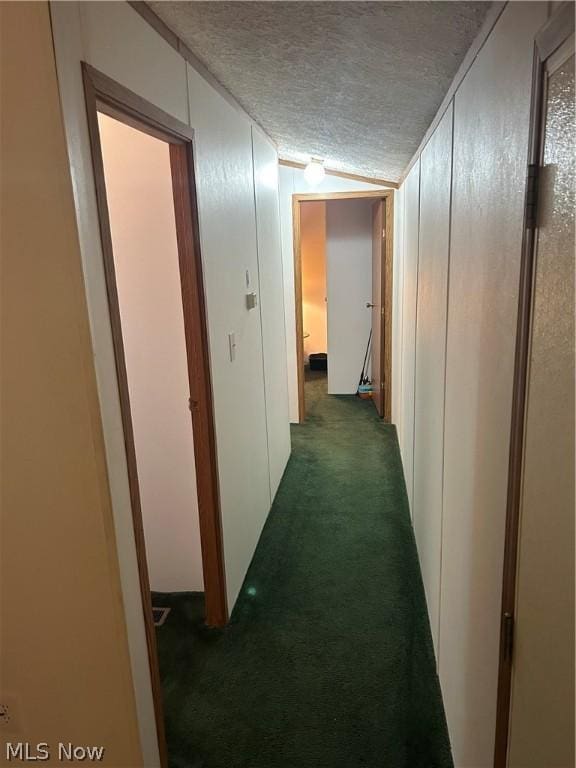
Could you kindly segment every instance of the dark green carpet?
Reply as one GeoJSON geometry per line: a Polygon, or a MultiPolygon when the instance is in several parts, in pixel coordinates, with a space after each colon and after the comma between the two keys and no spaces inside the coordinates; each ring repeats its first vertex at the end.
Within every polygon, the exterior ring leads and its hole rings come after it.
{"type": "Polygon", "coordinates": [[[353,397],[327,397],[324,376],[307,382],[308,421],[292,429],[293,453],[227,630],[209,630],[202,625],[202,596],[194,593],[156,596],[155,604],[173,607],[165,624],[157,630],[171,768],[452,768],[452,763],[413,533],[411,527],[395,427],[380,423],[370,402],[353,397]]]}

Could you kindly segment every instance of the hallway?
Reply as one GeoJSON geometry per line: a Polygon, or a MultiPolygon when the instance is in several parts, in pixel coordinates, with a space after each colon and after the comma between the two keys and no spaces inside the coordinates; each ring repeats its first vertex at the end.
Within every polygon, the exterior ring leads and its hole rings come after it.
{"type": "Polygon", "coordinates": [[[171,768],[322,768],[353,768],[379,765],[388,768],[448,768],[452,764],[414,538],[410,521],[395,428],[380,421],[371,403],[351,396],[327,396],[325,376],[317,375],[306,382],[307,422],[292,428],[293,452],[227,630],[207,630],[202,623],[202,597],[193,593],[165,596],[155,602],[172,608],[164,625],[157,630],[171,768]]]}

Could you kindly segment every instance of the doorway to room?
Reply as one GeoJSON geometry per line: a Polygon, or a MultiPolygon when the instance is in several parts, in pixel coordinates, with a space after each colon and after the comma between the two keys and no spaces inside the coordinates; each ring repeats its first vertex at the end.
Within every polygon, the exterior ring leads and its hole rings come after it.
{"type": "Polygon", "coordinates": [[[227,613],[208,350],[195,195],[191,129],[85,64],[84,82],[109,309],[119,391],[141,593],[160,751],[163,767],[167,763],[156,633],[167,619],[172,593],[197,593],[208,626],[224,626],[227,613]]]}
{"type": "Polygon", "coordinates": [[[380,417],[391,421],[391,362],[393,189],[374,192],[315,194],[296,194],[293,198],[297,364],[299,421],[305,421],[307,405],[319,395],[355,395],[371,399],[380,417]]]}

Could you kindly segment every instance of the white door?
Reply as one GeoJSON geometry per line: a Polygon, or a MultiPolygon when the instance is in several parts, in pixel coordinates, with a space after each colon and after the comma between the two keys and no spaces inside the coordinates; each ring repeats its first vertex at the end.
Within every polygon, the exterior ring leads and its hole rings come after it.
{"type": "Polygon", "coordinates": [[[356,394],[371,327],[371,311],[370,306],[372,294],[372,213],[373,199],[368,198],[329,200],[326,205],[327,324],[328,358],[328,394],[356,394]]]}

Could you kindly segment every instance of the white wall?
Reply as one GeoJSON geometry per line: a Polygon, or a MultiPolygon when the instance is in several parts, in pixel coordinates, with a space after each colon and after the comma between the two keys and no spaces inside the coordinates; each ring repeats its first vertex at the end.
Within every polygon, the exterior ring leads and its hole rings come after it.
{"type": "Polygon", "coordinates": [[[326,251],[327,307],[328,373],[328,394],[356,394],[372,321],[372,311],[365,305],[372,300],[372,209],[375,201],[369,199],[353,199],[349,200],[334,200],[326,202],[326,251]]]}
{"type": "Polygon", "coordinates": [[[440,674],[457,762],[463,767],[490,763],[494,739],[503,554],[517,304],[525,186],[534,35],[546,19],[546,3],[510,3],[456,95],[454,118],[454,157],[446,384],[443,552],[440,629],[440,674]]]}
{"type": "Polygon", "coordinates": [[[421,155],[421,196],[416,195],[417,162],[403,185],[404,233],[402,277],[394,289],[397,312],[402,315],[402,392],[393,417],[398,420],[408,485],[414,461],[414,523],[436,645],[440,677],[456,768],[488,768],[493,762],[507,475],[519,270],[522,235],[534,34],[547,20],[547,3],[516,2],[508,4],[457,90],[454,99],[453,171],[451,184],[450,106],[421,155]],[[446,376],[443,390],[443,337],[446,333],[446,376]],[[416,333],[416,366],[411,368],[414,325],[416,333]],[[414,238],[419,230],[420,242],[414,255],[414,238]],[[412,440],[416,446],[413,460],[409,446],[412,440]],[[445,403],[443,424],[438,412],[445,403]],[[444,299],[448,280],[448,312],[444,299]]]}
{"type": "Polygon", "coordinates": [[[99,121],[130,401],[150,586],[153,591],[203,591],[203,580],[192,422],[188,402],[190,396],[169,151],[168,144],[101,114],[99,121]]]}
{"type": "Polygon", "coordinates": [[[442,490],[444,421],[445,360],[450,222],[451,169],[452,161],[452,123],[453,109],[451,103],[421,156],[420,183],[420,215],[417,306],[414,429],[414,469],[413,520],[434,643],[438,653],[442,520],[442,490]]]}
{"type": "Polygon", "coordinates": [[[294,261],[292,199],[293,194],[342,192],[347,191],[372,191],[385,187],[330,175],[326,175],[323,181],[312,188],[305,180],[303,170],[280,165],[279,172],[280,215],[281,223],[283,274],[284,282],[284,301],[286,332],[289,408],[290,422],[298,422],[298,400],[295,311],[294,261]]]}
{"type": "Polygon", "coordinates": [[[276,205],[276,192],[254,183],[254,161],[260,169],[263,156],[268,164],[275,154],[273,147],[259,142],[253,159],[251,120],[235,109],[197,74],[127,3],[55,3],[51,7],[59,82],[72,175],[106,449],[140,732],[146,765],[159,765],[142,612],[140,600],[126,465],[86,121],[80,62],[87,61],[110,77],[194,128],[199,210],[215,413],[217,451],[229,608],[233,606],[249,564],[288,452],[288,432],[281,422],[287,412],[286,391],[283,386],[283,359],[270,353],[270,337],[263,338],[262,323],[282,329],[280,238],[264,225],[276,205]],[[250,288],[259,294],[260,304],[255,310],[246,309],[246,269],[250,275],[250,288]],[[228,333],[236,333],[236,360],[229,361],[228,333]],[[262,303],[259,279],[275,300],[262,303]]]}
{"type": "Polygon", "coordinates": [[[404,217],[402,283],[402,322],[401,335],[402,341],[401,364],[402,390],[402,416],[400,421],[399,440],[403,463],[406,486],[410,508],[412,512],[413,486],[414,414],[414,387],[418,271],[419,217],[420,175],[420,163],[419,159],[410,172],[404,184],[404,217]]]}
{"type": "Polygon", "coordinates": [[[253,291],[260,295],[254,201],[251,124],[226,101],[188,65],[190,123],[195,130],[196,166],[201,245],[203,256],[215,415],[228,601],[233,607],[271,503],[267,447],[262,331],[259,309],[246,310],[246,292],[253,291]],[[228,333],[234,333],[236,342],[235,360],[230,360],[228,333]],[[248,270],[250,285],[245,284],[248,270]]]}
{"type": "Polygon", "coordinates": [[[291,450],[289,418],[286,344],[284,314],[284,292],[281,249],[280,220],[278,182],[278,162],[275,148],[265,135],[253,125],[252,136],[260,292],[260,308],[261,318],[268,449],[271,495],[275,496],[291,450]]]}

